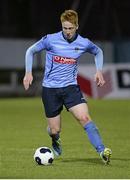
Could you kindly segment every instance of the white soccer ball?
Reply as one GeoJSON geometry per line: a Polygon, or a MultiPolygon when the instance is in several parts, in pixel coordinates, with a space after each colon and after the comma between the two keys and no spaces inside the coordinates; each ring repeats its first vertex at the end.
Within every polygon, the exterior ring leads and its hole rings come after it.
{"type": "Polygon", "coordinates": [[[41,147],[37,149],[36,150],[34,154],[34,159],[38,165],[51,165],[54,159],[54,155],[52,150],[50,148],[46,147],[41,147]]]}

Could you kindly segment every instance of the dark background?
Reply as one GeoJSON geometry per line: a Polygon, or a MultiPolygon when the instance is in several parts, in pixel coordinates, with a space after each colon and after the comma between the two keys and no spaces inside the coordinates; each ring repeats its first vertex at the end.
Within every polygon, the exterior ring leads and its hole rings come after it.
{"type": "Polygon", "coordinates": [[[77,11],[79,15],[79,25],[80,23],[79,32],[80,34],[94,40],[115,40],[119,39],[124,40],[130,39],[130,0],[0,0],[0,37],[21,38],[39,38],[44,35],[49,33],[53,33],[61,29],[60,20],[60,14],[66,9],[73,9],[77,11]]]}

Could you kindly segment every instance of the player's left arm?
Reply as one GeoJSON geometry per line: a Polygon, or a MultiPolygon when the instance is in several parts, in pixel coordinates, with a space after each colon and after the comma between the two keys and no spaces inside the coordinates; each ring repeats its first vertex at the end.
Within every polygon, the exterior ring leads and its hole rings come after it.
{"type": "Polygon", "coordinates": [[[94,80],[97,84],[97,86],[102,86],[106,83],[105,82],[102,71],[103,65],[103,52],[98,46],[98,49],[95,55],[95,61],[96,69],[96,73],[94,77],[94,80]]]}
{"type": "Polygon", "coordinates": [[[95,62],[96,68],[96,72],[94,78],[94,80],[97,84],[97,86],[102,86],[106,83],[105,82],[102,71],[103,65],[103,51],[100,49],[102,48],[100,48],[92,42],[90,41],[89,40],[88,52],[89,52],[94,55],[95,62]]]}

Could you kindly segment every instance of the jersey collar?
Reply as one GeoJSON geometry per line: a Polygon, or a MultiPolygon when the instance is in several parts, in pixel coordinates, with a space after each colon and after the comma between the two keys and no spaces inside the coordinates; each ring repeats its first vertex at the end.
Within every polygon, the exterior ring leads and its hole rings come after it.
{"type": "Polygon", "coordinates": [[[70,39],[67,39],[62,30],[62,35],[65,40],[69,43],[71,43],[77,39],[78,33],[76,32],[74,36],[70,39]]]}

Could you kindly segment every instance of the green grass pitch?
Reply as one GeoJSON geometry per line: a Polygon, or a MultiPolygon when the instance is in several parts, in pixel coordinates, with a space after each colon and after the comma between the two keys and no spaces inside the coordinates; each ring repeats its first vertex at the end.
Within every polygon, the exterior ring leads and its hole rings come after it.
{"type": "Polygon", "coordinates": [[[9,178],[18,179],[22,178],[26,179],[30,178],[31,179],[63,179],[61,178],[68,179],[92,179],[118,179],[130,178],[130,116],[129,118],[130,110],[130,100],[95,100],[89,99],[88,104],[92,118],[98,127],[104,143],[111,148],[113,153],[112,155],[111,164],[107,166],[104,165],[95,150],[91,145],[83,129],[70,113],[65,110],[62,113],[62,131],[61,135],[63,150],[62,156],[54,160],[53,164],[50,166],[42,166],[36,165],[33,159],[33,155],[36,149],[41,146],[46,146],[51,147],[51,141],[46,131],[47,123],[44,114],[41,99],[39,98],[12,98],[8,99],[0,99],[0,178],[9,178]]]}

